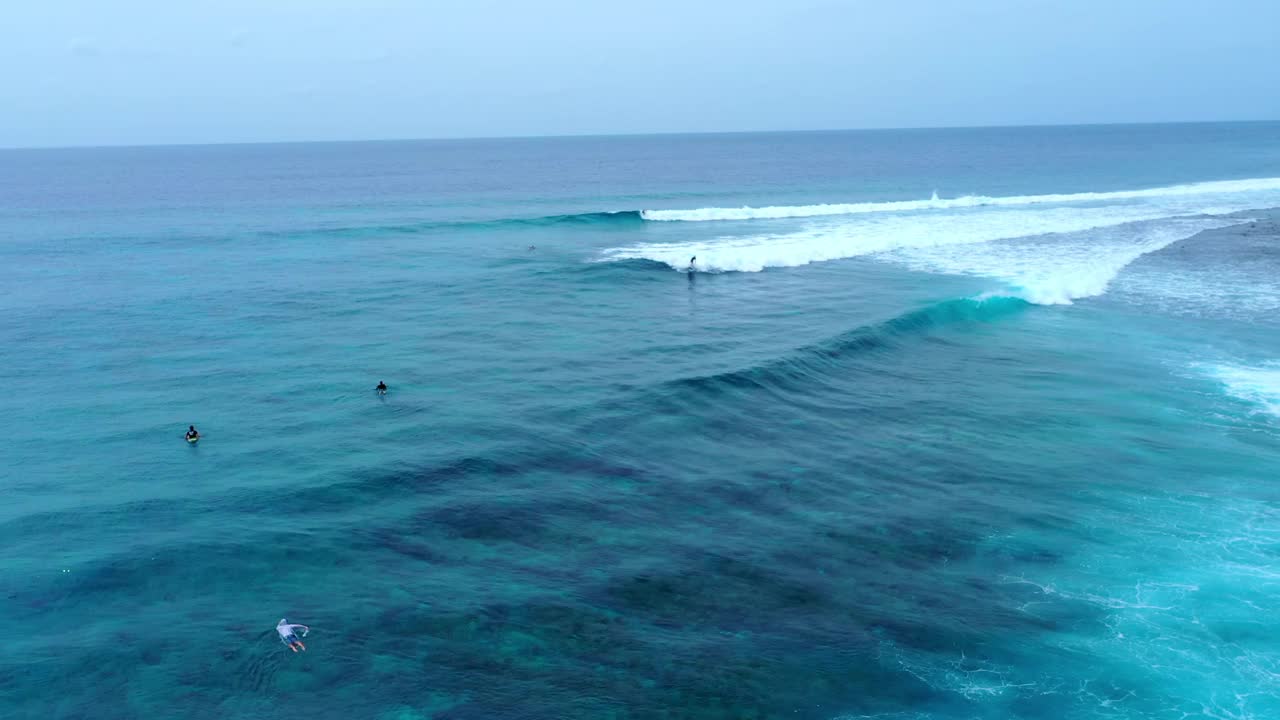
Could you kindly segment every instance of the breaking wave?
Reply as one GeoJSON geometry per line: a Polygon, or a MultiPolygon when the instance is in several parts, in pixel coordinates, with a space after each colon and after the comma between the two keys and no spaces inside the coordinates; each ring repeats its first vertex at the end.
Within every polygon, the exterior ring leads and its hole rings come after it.
{"type": "Polygon", "coordinates": [[[751,272],[866,256],[930,272],[990,277],[1003,282],[1002,290],[1039,304],[1060,304],[1103,294],[1123,268],[1141,256],[1206,230],[1245,222],[1239,212],[1280,206],[1280,177],[1249,180],[1207,182],[1144,190],[989,198],[978,197],[910,202],[752,209],[722,213],[718,210],[643,212],[644,219],[686,220],[802,217],[842,214],[846,217],[812,219],[778,232],[756,232],[697,237],[681,242],[647,243],[605,249],[598,258],[604,261],[649,260],[683,271],[689,269],[689,257],[698,258],[694,269],[701,272],[751,272]]]}
{"type": "Polygon", "coordinates": [[[1221,383],[1229,394],[1270,414],[1280,417],[1280,364],[1273,364],[1257,367],[1223,364],[1209,367],[1210,374],[1221,383]]]}
{"type": "Polygon", "coordinates": [[[733,390],[766,389],[782,389],[791,384],[805,385],[836,368],[847,359],[864,353],[890,349],[900,344],[946,327],[989,322],[1018,313],[1030,306],[1022,298],[990,295],[976,298],[960,298],[943,301],[905,313],[881,322],[860,327],[819,343],[798,349],[792,353],[751,367],[707,376],[684,378],[671,383],[683,391],[697,391],[714,395],[733,390]]]}
{"type": "Polygon", "coordinates": [[[1280,178],[1259,178],[1253,179],[1203,182],[1137,190],[995,197],[983,196],[964,196],[940,199],[935,190],[931,198],[923,200],[753,207],[716,207],[682,210],[643,210],[638,214],[645,220],[671,222],[677,221],[692,222],[793,218],[974,208],[979,207],[1014,207],[1055,204],[1114,202],[1119,201],[1193,197],[1206,195],[1280,191],[1280,178]]]}

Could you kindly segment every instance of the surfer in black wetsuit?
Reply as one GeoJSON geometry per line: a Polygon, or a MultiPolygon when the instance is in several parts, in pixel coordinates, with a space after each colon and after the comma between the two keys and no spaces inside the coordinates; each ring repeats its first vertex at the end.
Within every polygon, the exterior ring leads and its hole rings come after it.
{"type": "Polygon", "coordinates": [[[188,441],[195,440],[199,438],[199,432],[191,424],[185,436],[188,441]]]}
{"type": "Polygon", "coordinates": [[[691,257],[687,270],[687,272],[694,272],[696,269],[696,255],[691,257]]]}
{"type": "Polygon", "coordinates": [[[380,381],[375,390],[380,394],[385,394],[387,391],[387,387],[384,382],[380,381]]]}

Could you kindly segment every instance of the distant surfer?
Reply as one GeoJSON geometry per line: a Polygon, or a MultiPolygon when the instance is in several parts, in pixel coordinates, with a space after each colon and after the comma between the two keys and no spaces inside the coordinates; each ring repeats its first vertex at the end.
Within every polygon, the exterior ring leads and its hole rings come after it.
{"type": "Polygon", "coordinates": [[[309,627],[304,625],[288,623],[286,619],[282,618],[277,624],[276,629],[283,643],[296,653],[300,649],[304,651],[306,650],[305,646],[298,637],[295,631],[297,629],[301,629],[304,638],[309,632],[309,627]]]}
{"type": "Polygon", "coordinates": [[[190,425],[189,429],[186,433],[185,438],[187,442],[191,443],[195,443],[200,439],[200,435],[198,431],[194,428],[194,425],[190,425]]]}
{"type": "Polygon", "coordinates": [[[535,245],[531,245],[528,247],[528,251],[534,251],[536,250],[536,246],[535,245]]]}
{"type": "Polygon", "coordinates": [[[381,380],[377,386],[376,385],[376,390],[378,394],[386,394],[388,389],[386,384],[381,380]]]}
{"type": "Polygon", "coordinates": [[[691,273],[696,271],[696,262],[697,258],[696,255],[691,257],[686,271],[691,273]]]}

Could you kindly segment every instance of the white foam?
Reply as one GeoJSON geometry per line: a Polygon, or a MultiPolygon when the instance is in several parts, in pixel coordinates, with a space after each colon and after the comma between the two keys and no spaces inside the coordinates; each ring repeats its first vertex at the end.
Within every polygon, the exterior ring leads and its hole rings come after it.
{"type": "MultiPolygon", "coordinates": [[[[646,259],[664,263],[675,269],[684,270],[690,257],[696,255],[698,270],[713,272],[757,272],[770,267],[793,267],[817,262],[914,249],[977,245],[1004,239],[1093,230],[1168,217],[1169,209],[1138,206],[1116,206],[1096,208],[1056,208],[1008,210],[973,210],[958,214],[870,216],[817,225],[787,233],[719,237],[710,240],[676,243],[655,243],[605,250],[604,260],[646,259]]],[[[976,266],[957,270],[1006,278],[1007,273],[988,273],[976,266]]],[[[934,263],[934,271],[951,272],[944,264],[934,263]]],[[[1236,208],[1221,208],[1224,213],[1236,208]]]]}
{"type": "Polygon", "coordinates": [[[936,192],[927,200],[824,204],[796,206],[778,206],[729,208],[721,207],[681,210],[642,210],[641,215],[645,220],[694,222],[738,220],[796,218],[877,213],[896,213],[929,210],[945,210],[981,207],[1012,207],[1055,204],[1110,203],[1122,201],[1183,198],[1211,195],[1236,195],[1244,193],[1280,192],[1280,178],[1256,178],[1251,179],[1194,183],[1127,191],[1071,193],[997,197],[969,196],[941,199],[936,192]]]}
{"type": "Polygon", "coordinates": [[[1264,259],[1244,260],[1229,247],[1212,257],[1188,262],[1166,263],[1151,271],[1128,273],[1112,286],[1112,292],[1122,295],[1126,303],[1154,307],[1164,314],[1179,315],[1201,318],[1221,318],[1249,322],[1280,323],[1280,280],[1271,264],[1264,259]]]}
{"type": "Polygon", "coordinates": [[[1070,304],[1074,300],[1102,295],[1121,271],[1136,259],[1205,230],[1231,225],[1236,221],[1216,219],[1181,219],[1159,222],[1147,221],[1088,231],[994,242],[964,249],[943,247],[902,249],[886,256],[914,269],[947,274],[961,274],[995,278],[1006,284],[1011,294],[1037,304],[1070,304]]]}
{"type": "MultiPolygon", "coordinates": [[[[1057,304],[1104,293],[1123,268],[1141,256],[1205,230],[1244,221],[1219,217],[1248,210],[1280,206],[1280,177],[1251,180],[1210,182],[1133,191],[925,201],[925,205],[896,203],[872,203],[840,207],[854,212],[843,217],[799,220],[789,232],[753,233],[674,243],[652,243],[604,250],[601,260],[649,259],[684,271],[691,256],[697,256],[697,269],[712,272],[747,272],[869,255],[933,272],[984,276],[1000,280],[1009,292],[1036,303],[1057,304]],[[925,206],[939,210],[918,213],[925,206]]],[[[783,217],[798,208],[781,208],[776,216],[783,217]]],[[[825,208],[834,214],[836,206],[812,206],[825,208]]]]}
{"type": "Polygon", "coordinates": [[[1264,411],[1273,415],[1280,416],[1280,362],[1259,367],[1253,367],[1225,364],[1206,366],[1210,374],[1223,384],[1228,393],[1237,398],[1254,405],[1264,411]]]}

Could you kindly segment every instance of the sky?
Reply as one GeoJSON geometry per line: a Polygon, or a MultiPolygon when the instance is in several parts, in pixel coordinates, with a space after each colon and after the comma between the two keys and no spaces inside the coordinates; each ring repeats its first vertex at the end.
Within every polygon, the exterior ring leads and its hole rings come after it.
{"type": "Polygon", "coordinates": [[[721,0],[453,0],[166,0],[11,0],[0,15],[0,147],[59,146],[951,126],[1280,119],[1280,1],[1274,0],[721,0]]]}

